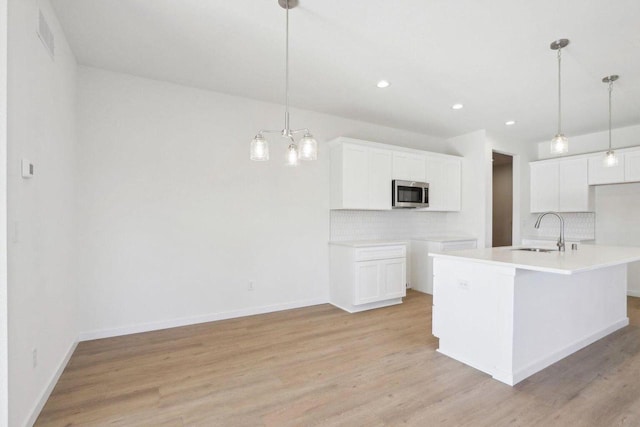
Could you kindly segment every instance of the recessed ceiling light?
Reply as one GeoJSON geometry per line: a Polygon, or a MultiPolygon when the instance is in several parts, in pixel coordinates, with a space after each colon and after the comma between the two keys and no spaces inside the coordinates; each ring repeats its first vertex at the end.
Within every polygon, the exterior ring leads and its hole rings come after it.
{"type": "Polygon", "coordinates": [[[455,110],[458,110],[463,108],[463,104],[457,103],[455,104],[453,104],[451,108],[455,110]]]}
{"type": "Polygon", "coordinates": [[[510,126],[515,124],[517,122],[513,120],[508,120],[510,121],[506,121],[505,124],[505,125],[510,126]]]}
{"type": "Polygon", "coordinates": [[[386,88],[390,86],[390,82],[389,82],[385,80],[381,80],[377,83],[377,87],[380,88],[386,88]]]}

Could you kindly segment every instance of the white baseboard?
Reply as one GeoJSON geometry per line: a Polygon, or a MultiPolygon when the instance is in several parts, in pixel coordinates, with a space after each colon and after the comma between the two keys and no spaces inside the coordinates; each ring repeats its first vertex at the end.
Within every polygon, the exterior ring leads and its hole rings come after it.
{"type": "Polygon", "coordinates": [[[264,306],[210,314],[146,323],[115,328],[84,332],[79,333],[79,341],[85,341],[119,336],[171,328],[228,319],[261,314],[280,311],[328,303],[328,298],[320,298],[316,299],[291,302],[287,303],[264,306]]]}
{"type": "Polygon", "coordinates": [[[561,349],[517,371],[513,372],[513,383],[514,385],[526,378],[560,360],[595,342],[600,339],[628,325],[630,319],[624,318],[601,330],[596,332],[561,349]]]}
{"type": "Polygon", "coordinates": [[[640,290],[627,290],[627,295],[630,296],[635,297],[639,297],[640,299],[640,290]]]}
{"type": "Polygon", "coordinates": [[[495,379],[508,385],[513,386],[528,377],[557,362],[566,357],[625,326],[629,325],[629,319],[625,318],[607,327],[554,352],[551,354],[517,370],[510,372],[497,370],[494,365],[484,365],[475,360],[471,360],[465,357],[462,357],[446,348],[446,341],[440,340],[440,346],[436,351],[490,375],[495,379]]]}
{"type": "Polygon", "coordinates": [[[26,424],[28,426],[33,426],[45,405],[47,401],[68,363],[78,344],[78,340],[75,340],[67,351],[67,353],[50,379],[48,385],[39,398],[36,405],[31,412],[26,424]]]}

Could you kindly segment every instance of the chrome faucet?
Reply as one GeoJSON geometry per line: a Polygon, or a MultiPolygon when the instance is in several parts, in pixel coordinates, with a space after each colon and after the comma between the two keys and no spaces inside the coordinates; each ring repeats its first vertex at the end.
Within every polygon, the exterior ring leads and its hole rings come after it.
{"type": "Polygon", "coordinates": [[[552,211],[548,211],[550,212],[545,212],[539,215],[535,223],[535,229],[539,229],[541,221],[543,217],[549,214],[555,215],[560,221],[560,234],[559,238],[557,242],[557,246],[559,251],[565,251],[564,225],[564,221],[561,215],[552,211]]]}

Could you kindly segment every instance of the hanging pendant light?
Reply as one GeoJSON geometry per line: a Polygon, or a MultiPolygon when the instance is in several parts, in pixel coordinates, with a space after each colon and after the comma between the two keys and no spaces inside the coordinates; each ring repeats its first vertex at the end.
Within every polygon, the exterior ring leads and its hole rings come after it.
{"type": "Polygon", "coordinates": [[[610,75],[602,79],[602,82],[608,83],[609,101],[609,148],[605,155],[603,162],[604,167],[612,167],[618,165],[618,158],[612,148],[612,103],[611,101],[612,97],[613,83],[620,77],[617,75],[610,75]]]}
{"type": "Polygon", "coordinates": [[[295,8],[298,4],[298,0],[278,0],[278,4],[286,10],[286,34],[285,57],[285,118],[284,129],[280,130],[260,130],[251,142],[250,151],[250,160],[263,161],[269,160],[269,149],[267,140],[263,136],[264,133],[278,133],[290,142],[287,150],[286,165],[295,166],[298,164],[298,159],[305,160],[317,160],[317,142],[307,128],[293,130],[290,128],[289,115],[289,9],[295,8]],[[299,133],[305,133],[300,142],[300,147],[296,146],[293,136],[299,133]]]}
{"type": "Polygon", "coordinates": [[[569,39],[560,39],[550,43],[550,48],[553,50],[557,50],[558,66],[558,128],[557,133],[551,141],[550,148],[550,152],[553,154],[560,154],[568,152],[568,139],[562,132],[561,123],[562,125],[561,116],[562,109],[561,108],[561,50],[569,44],[569,39]]]}

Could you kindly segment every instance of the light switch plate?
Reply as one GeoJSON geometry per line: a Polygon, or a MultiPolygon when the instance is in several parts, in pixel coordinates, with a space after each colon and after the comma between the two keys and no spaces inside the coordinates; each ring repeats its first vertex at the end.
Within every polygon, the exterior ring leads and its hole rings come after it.
{"type": "Polygon", "coordinates": [[[21,168],[22,173],[22,177],[26,179],[32,178],[34,175],[34,165],[27,159],[22,159],[21,168]]]}

